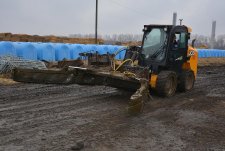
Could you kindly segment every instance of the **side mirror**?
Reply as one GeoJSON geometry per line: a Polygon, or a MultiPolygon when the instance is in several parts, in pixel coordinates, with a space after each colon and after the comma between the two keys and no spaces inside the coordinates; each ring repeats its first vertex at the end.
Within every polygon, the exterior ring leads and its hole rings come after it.
{"type": "Polygon", "coordinates": [[[194,48],[195,47],[195,43],[196,39],[193,39],[192,42],[192,47],[194,48]]]}

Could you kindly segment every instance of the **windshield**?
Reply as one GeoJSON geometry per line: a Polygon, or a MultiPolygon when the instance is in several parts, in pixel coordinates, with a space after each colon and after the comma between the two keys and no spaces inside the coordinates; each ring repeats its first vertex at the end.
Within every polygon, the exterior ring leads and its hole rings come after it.
{"type": "Polygon", "coordinates": [[[167,35],[166,31],[162,28],[154,28],[150,31],[145,33],[143,46],[143,50],[142,52],[145,56],[146,59],[154,59],[159,61],[164,59],[165,55],[165,48],[167,41],[167,35]]]}

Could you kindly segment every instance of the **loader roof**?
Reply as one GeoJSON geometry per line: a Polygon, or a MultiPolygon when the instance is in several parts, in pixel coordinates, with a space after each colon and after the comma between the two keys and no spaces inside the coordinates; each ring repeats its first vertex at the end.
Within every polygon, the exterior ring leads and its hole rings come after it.
{"type": "MultiPolygon", "coordinates": [[[[144,25],[144,30],[148,30],[150,28],[155,28],[153,27],[158,28],[167,28],[171,29],[176,26],[172,25],[168,25],[158,24],[150,24],[148,25],[144,25]]],[[[186,25],[181,25],[182,26],[187,28],[189,34],[190,33],[192,32],[192,28],[190,27],[184,26],[186,25]]],[[[179,25],[177,25],[177,26],[181,26],[179,25]]]]}

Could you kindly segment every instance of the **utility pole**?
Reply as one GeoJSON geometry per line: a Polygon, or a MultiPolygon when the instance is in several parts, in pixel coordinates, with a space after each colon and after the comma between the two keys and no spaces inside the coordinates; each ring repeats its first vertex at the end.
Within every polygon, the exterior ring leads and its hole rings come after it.
{"type": "Polygon", "coordinates": [[[95,23],[95,42],[97,45],[98,41],[98,0],[96,0],[96,10],[95,23]]]}

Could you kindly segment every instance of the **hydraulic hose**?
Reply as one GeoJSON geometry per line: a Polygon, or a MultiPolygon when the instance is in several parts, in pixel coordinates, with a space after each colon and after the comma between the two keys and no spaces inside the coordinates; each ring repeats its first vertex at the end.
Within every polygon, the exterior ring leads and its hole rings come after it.
{"type": "MultiPolygon", "coordinates": [[[[114,53],[114,56],[112,60],[113,67],[112,67],[114,71],[118,71],[117,70],[122,66],[119,66],[119,68],[116,68],[118,69],[116,70],[115,63],[115,58],[119,53],[128,49],[128,47],[123,47],[119,49],[114,53]]],[[[126,59],[125,61],[127,62],[126,59]]],[[[123,62],[122,64],[124,64],[123,62]]]]}
{"type": "Polygon", "coordinates": [[[133,66],[133,60],[129,59],[127,59],[121,63],[114,71],[116,71],[127,62],[130,61],[132,64],[133,66]]]}
{"type": "Polygon", "coordinates": [[[116,56],[121,52],[128,49],[128,47],[123,47],[119,49],[113,54],[115,55],[114,58],[116,56]]]}

